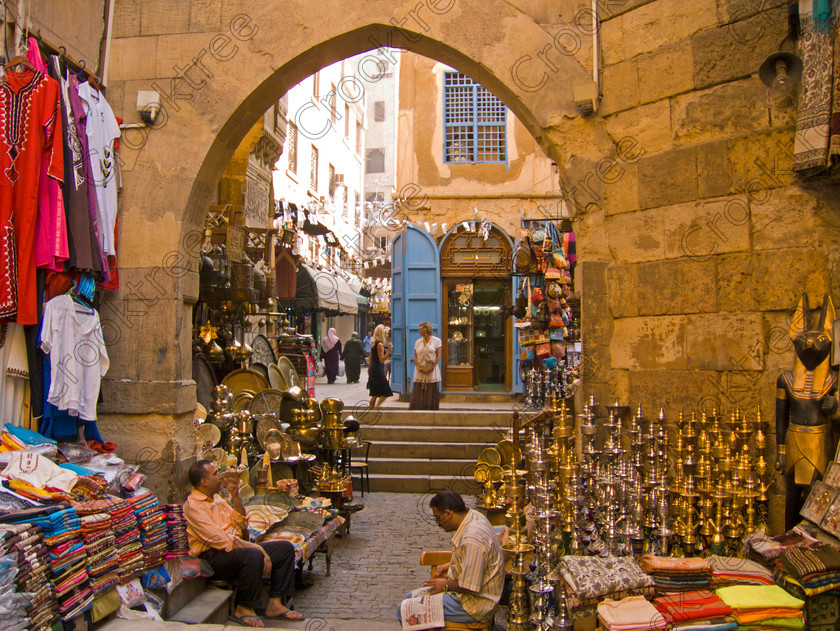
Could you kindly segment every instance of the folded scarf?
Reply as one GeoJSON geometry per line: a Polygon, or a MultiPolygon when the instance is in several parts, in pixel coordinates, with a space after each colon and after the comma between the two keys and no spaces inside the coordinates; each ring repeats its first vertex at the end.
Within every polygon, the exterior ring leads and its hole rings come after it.
{"type": "Polygon", "coordinates": [[[696,572],[700,571],[709,572],[711,568],[710,567],[707,559],[698,557],[681,558],[677,557],[660,557],[649,554],[646,554],[639,558],[638,566],[647,573],[658,572],[666,573],[675,572],[696,572]]]}
{"type": "Polygon", "coordinates": [[[596,557],[570,556],[561,558],[561,572],[565,580],[580,599],[596,598],[614,592],[639,588],[654,585],[653,579],[642,571],[633,559],[624,557],[610,557],[604,558],[596,557]]]}
{"type": "Polygon", "coordinates": [[[716,590],[717,595],[734,610],[741,610],[758,609],[776,607],[782,607],[801,610],[804,605],[804,601],[794,597],[777,585],[767,586],[758,586],[746,585],[744,586],[735,586],[723,587],[716,590]]]}
{"type": "Polygon", "coordinates": [[[677,596],[668,596],[655,598],[653,602],[657,609],[665,615],[671,622],[686,621],[720,617],[724,617],[732,613],[731,607],[724,603],[716,593],[706,590],[683,593],[677,596]]]}
{"type": "Polygon", "coordinates": [[[792,548],[783,551],[780,558],[786,569],[794,578],[805,582],[826,573],[840,573],[840,550],[826,544],[822,544],[809,548],[792,548]]]}

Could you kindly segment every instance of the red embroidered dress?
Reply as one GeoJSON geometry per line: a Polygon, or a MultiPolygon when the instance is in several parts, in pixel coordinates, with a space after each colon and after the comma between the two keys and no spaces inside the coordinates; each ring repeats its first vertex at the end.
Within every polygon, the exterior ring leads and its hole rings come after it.
{"type": "Polygon", "coordinates": [[[0,319],[14,319],[21,324],[37,324],[34,249],[38,210],[38,189],[42,158],[46,155],[47,175],[61,182],[63,178],[63,148],[58,83],[40,72],[27,69],[19,72],[7,70],[5,83],[0,84],[0,319]]]}

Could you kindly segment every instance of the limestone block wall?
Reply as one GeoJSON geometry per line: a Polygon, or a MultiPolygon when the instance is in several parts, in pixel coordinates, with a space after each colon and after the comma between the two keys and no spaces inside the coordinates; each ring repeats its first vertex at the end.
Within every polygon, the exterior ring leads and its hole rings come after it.
{"type": "MultiPolygon", "coordinates": [[[[122,338],[114,344],[102,424],[126,445],[151,444],[172,474],[193,456],[187,423],[194,399],[189,350],[191,302],[197,294],[197,244],[190,239],[202,223],[225,166],[256,121],[291,86],[328,63],[386,44],[409,49],[465,71],[499,96],[560,170],[560,180],[576,218],[584,340],[588,356],[587,384],[603,402],[607,396],[664,407],[669,419],[702,403],[728,408],[737,402],[751,412],[759,402],[766,416],[772,416],[773,384],[778,372],[792,364],[785,322],[803,289],[815,300],[828,290],[837,299],[840,224],[835,186],[802,180],[790,172],[797,97],[772,95],[756,77],[759,63],[779,46],[786,29],[784,1],[771,0],[599,0],[598,55],[594,54],[589,0],[456,0],[333,2],[328,10],[314,11],[307,0],[189,1],[116,0],[110,94],[116,113],[132,121],[137,89],[160,89],[164,97],[165,123],[125,143],[120,232],[123,289],[104,304],[103,315],[121,326],[122,338]],[[596,57],[603,98],[595,115],[583,119],[575,109],[573,87],[591,80],[596,57]]],[[[182,491],[176,479],[165,480],[173,494],[182,491]]]]}

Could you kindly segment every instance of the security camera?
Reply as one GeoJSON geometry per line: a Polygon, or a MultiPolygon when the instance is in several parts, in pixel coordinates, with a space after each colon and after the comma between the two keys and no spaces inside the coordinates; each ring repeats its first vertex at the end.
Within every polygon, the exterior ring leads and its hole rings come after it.
{"type": "Polygon", "coordinates": [[[152,124],[155,120],[160,110],[160,95],[157,91],[151,90],[139,90],[137,96],[137,102],[136,107],[142,121],[147,124],[152,124]]]}
{"type": "Polygon", "coordinates": [[[581,115],[585,117],[591,116],[597,111],[598,103],[598,90],[597,86],[593,81],[585,84],[573,85],[573,97],[576,108],[581,115]]]}

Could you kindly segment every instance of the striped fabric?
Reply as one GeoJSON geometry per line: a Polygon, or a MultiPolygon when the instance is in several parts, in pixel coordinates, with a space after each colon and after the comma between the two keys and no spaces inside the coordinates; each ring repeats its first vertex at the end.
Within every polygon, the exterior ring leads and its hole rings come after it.
{"type": "Polygon", "coordinates": [[[448,577],[457,579],[459,586],[472,593],[461,592],[455,595],[460,598],[464,611],[479,621],[485,621],[489,619],[501,597],[504,581],[504,560],[499,540],[486,517],[471,508],[452,538],[453,552],[448,577]]]}

